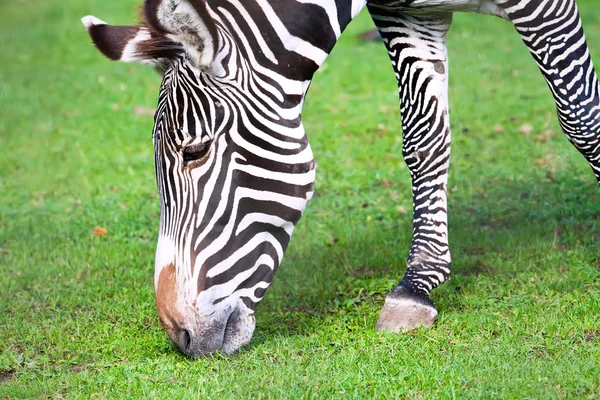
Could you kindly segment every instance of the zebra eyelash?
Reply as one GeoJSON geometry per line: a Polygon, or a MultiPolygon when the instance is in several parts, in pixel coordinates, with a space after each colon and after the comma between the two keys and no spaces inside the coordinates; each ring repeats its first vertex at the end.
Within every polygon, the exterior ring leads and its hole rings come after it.
{"type": "Polygon", "coordinates": [[[189,138],[188,140],[182,140],[180,151],[184,167],[196,167],[207,161],[212,145],[212,141],[207,135],[203,135],[196,137],[189,134],[178,128],[178,135],[189,138]],[[196,140],[200,138],[200,141],[196,140]]]}
{"type": "Polygon", "coordinates": [[[211,147],[212,141],[211,140],[203,142],[189,145],[182,148],[182,153],[184,164],[186,166],[193,162],[202,161],[206,159],[211,147]]]}

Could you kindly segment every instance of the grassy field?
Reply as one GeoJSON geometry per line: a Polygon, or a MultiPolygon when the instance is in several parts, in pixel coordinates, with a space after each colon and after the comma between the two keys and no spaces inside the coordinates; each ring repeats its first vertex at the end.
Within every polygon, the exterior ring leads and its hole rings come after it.
{"type": "MultiPolygon", "coordinates": [[[[159,211],[153,171],[152,119],[144,109],[155,106],[160,78],[143,66],[108,63],[92,46],[78,18],[91,13],[116,25],[132,22],[138,0],[22,1],[0,3],[0,375],[0,398],[391,398],[600,398],[600,193],[590,168],[559,132],[551,96],[527,51],[509,23],[486,16],[457,15],[450,36],[453,149],[450,183],[449,221],[453,266],[453,278],[431,295],[440,313],[435,327],[403,335],[377,334],[372,331],[385,295],[401,279],[410,242],[411,224],[410,178],[403,161],[395,81],[383,45],[361,43],[354,35],[373,26],[365,13],[352,24],[314,81],[303,117],[319,165],[316,194],[299,225],[283,263],[257,314],[257,329],[251,344],[234,357],[188,360],[175,350],[160,326],[154,308],[152,280],[159,211]],[[97,226],[109,232],[101,238],[92,233],[97,226]]],[[[592,56],[600,65],[600,15],[596,0],[580,0],[592,56]]]]}

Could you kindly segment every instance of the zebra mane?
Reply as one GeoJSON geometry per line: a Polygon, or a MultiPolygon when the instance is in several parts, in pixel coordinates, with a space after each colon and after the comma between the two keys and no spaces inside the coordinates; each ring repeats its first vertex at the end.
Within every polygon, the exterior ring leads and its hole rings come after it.
{"type": "Polygon", "coordinates": [[[145,19],[140,19],[140,27],[149,33],[149,39],[139,42],[136,48],[136,53],[138,57],[146,59],[164,59],[171,60],[180,56],[184,53],[184,49],[183,45],[172,40],[163,33],[158,31],[148,23],[145,19]]]}

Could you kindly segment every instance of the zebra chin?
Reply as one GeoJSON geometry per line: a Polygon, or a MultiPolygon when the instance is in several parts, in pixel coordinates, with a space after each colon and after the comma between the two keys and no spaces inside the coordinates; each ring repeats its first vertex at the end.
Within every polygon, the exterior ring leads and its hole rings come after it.
{"type": "Polygon", "coordinates": [[[155,283],[156,304],[159,318],[162,325],[173,344],[183,353],[191,358],[207,357],[218,351],[226,355],[230,355],[251,341],[255,326],[254,311],[247,307],[239,297],[232,296],[220,302],[199,302],[197,298],[187,298],[183,291],[178,290],[175,265],[171,263],[160,270],[155,283]]]}

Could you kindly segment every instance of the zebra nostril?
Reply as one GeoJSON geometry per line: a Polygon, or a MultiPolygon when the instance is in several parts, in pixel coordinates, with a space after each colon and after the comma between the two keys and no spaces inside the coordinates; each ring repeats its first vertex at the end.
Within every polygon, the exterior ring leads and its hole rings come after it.
{"type": "Polygon", "coordinates": [[[189,350],[191,343],[191,337],[189,331],[185,329],[182,329],[179,335],[179,343],[181,347],[182,350],[185,351],[189,350]]]}

